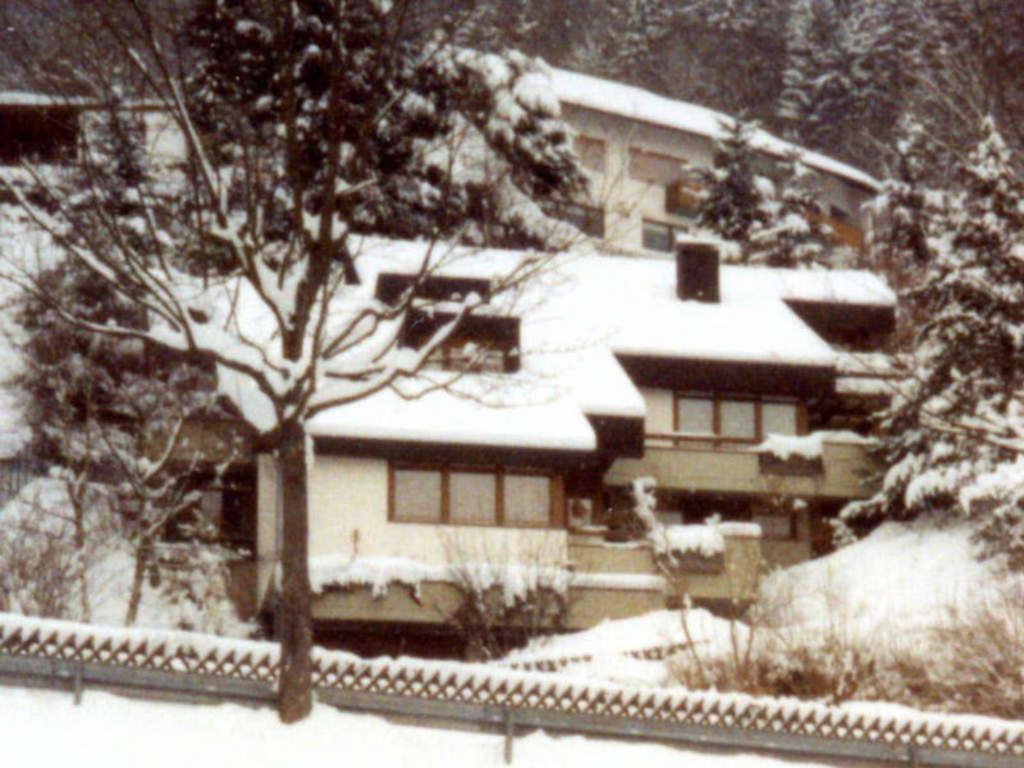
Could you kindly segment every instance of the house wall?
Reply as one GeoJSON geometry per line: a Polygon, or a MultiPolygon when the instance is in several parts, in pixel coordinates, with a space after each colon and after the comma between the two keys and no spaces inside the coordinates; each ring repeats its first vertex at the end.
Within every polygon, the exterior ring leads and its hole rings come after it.
{"type": "MultiPolygon", "coordinates": [[[[389,522],[388,517],[388,463],[380,459],[317,455],[309,480],[309,557],[340,554],[346,555],[403,557],[434,565],[445,565],[461,554],[470,558],[505,557],[511,562],[542,557],[562,563],[566,560],[568,531],[548,529],[501,528],[488,526],[451,526],[389,522]]],[[[257,559],[261,564],[261,590],[265,592],[273,563],[279,551],[280,525],[277,512],[280,504],[278,474],[273,457],[262,455],[257,458],[257,494],[258,498],[257,559]]]]}

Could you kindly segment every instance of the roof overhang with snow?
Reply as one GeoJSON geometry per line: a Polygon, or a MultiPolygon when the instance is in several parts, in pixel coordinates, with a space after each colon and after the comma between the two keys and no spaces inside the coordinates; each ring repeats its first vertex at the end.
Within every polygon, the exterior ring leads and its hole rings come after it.
{"type": "MultiPolygon", "coordinates": [[[[700,136],[713,140],[724,136],[726,129],[734,123],[734,117],[702,106],[657,95],[638,87],[562,69],[552,69],[550,77],[554,91],[562,103],[638,122],[700,136]]],[[[857,168],[819,153],[794,145],[760,129],[753,135],[752,144],[755,149],[778,159],[797,152],[804,164],[823,173],[840,178],[870,192],[876,192],[881,188],[878,180],[857,168]]]]}

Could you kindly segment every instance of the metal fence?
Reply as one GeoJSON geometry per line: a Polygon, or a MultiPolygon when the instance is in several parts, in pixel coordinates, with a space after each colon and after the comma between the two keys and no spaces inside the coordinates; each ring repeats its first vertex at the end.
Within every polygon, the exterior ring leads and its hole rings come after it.
{"type": "MultiPolygon", "coordinates": [[[[402,659],[364,660],[346,653],[317,650],[314,654],[314,680],[319,700],[343,709],[493,727],[506,733],[506,759],[511,760],[515,733],[530,729],[657,741],[697,747],[889,765],[1024,768],[1024,725],[988,719],[913,713],[895,715],[803,702],[724,694],[581,683],[554,675],[477,665],[402,659]]],[[[118,630],[0,615],[0,681],[70,690],[79,698],[88,686],[160,698],[268,703],[274,699],[278,660],[277,646],[269,643],[225,640],[183,633],[118,630]]]]}

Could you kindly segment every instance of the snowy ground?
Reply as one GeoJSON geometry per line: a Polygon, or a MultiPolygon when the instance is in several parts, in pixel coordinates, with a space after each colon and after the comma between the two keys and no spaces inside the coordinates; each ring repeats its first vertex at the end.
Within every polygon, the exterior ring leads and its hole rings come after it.
{"type": "Polygon", "coordinates": [[[851,638],[872,638],[899,633],[917,634],[947,620],[952,612],[965,610],[1012,581],[996,561],[978,562],[967,526],[953,525],[939,528],[927,523],[885,523],[866,538],[829,555],[771,574],[762,585],[763,598],[778,614],[777,618],[785,625],[813,629],[825,627],[839,628],[851,638]]]}
{"type": "MultiPolygon", "coordinates": [[[[295,726],[281,726],[272,710],[254,710],[234,705],[202,706],[134,701],[87,690],[81,706],[75,707],[69,694],[0,687],[0,735],[6,764],[73,765],[77,768],[113,768],[205,766],[257,768],[276,766],[313,765],[438,768],[503,766],[503,739],[500,735],[399,725],[375,716],[342,713],[327,707],[318,707],[307,721],[295,726]]],[[[620,767],[633,761],[648,768],[687,766],[691,768],[781,768],[798,764],[753,755],[709,755],[658,745],[619,742],[571,736],[550,736],[539,731],[515,740],[513,765],[522,768],[576,765],[620,767]]],[[[817,763],[798,763],[812,768],[817,763]]]]}
{"type": "MultiPolygon", "coordinates": [[[[789,641],[840,636],[845,642],[903,650],[919,648],[930,631],[1009,586],[1024,590],[1024,579],[1009,576],[994,562],[978,562],[966,526],[935,527],[922,523],[886,523],[866,538],[830,555],[770,574],[763,582],[761,608],[772,629],[758,628],[761,638],[770,630],[789,641]]],[[[629,657],[627,652],[692,642],[703,658],[730,654],[733,644],[743,648],[748,627],[740,622],[729,622],[697,608],[684,614],[679,611],[658,611],[634,618],[605,622],[589,630],[536,640],[525,649],[511,653],[504,661],[526,663],[544,660],[575,660],[562,669],[563,674],[578,678],[640,685],[673,686],[672,661],[642,661],[629,657]]]]}

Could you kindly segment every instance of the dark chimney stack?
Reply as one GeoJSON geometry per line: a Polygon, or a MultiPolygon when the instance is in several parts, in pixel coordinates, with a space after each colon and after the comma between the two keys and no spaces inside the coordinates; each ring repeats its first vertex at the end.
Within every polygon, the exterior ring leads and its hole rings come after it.
{"type": "Polygon", "coordinates": [[[682,300],[692,300],[711,303],[720,302],[719,248],[712,244],[703,242],[681,241],[676,244],[677,297],[682,300]]]}

